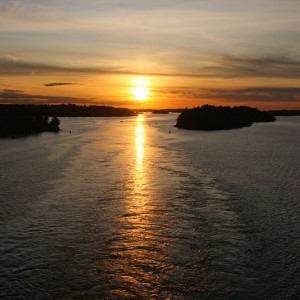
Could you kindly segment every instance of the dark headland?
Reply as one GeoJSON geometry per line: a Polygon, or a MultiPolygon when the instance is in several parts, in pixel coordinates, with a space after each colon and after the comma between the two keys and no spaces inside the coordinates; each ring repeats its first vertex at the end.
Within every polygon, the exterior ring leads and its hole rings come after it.
{"type": "Polygon", "coordinates": [[[0,105],[0,137],[12,137],[28,135],[43,132],[57,132],[61,129],[59,127],[60,121],[57,117],[126,117],[136,115],[131,110],[124,108],[116,108],[108,106],[82,106],[70,104],[68,105],[0,105]]]}
{"type": "Polygon", "coordinates": [[[7,137],[13,137],[24,136],[44,132],[57,132],[61,129],[59,128],[60,120],[54,116],[50,121],[49,116],[33,114],[35,115],[14,113],[14,114],[9,113],[6,115],[0,114],[0,138],[7,137]]]}
{"type": "Polygon", "coordinates": [[[235,107],[228,107],[218,106],[204,105],[204,106],[191,109],[185,109],[179,116],[177,120],[175,127],[184,129],[201,130],[220,130],[240,128],[250,126],[255,122],[272,122],[276,120],[273,114],[265,111],[261,111],[255,108],[245,106],[235,107]]]}

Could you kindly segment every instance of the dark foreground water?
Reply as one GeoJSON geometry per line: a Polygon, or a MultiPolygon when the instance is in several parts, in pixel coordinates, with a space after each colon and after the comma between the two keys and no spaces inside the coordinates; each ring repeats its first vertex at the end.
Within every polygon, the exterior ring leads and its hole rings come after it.
{"type": "Polygon", "coordinates": [[[46,133],[25,138],[0,140],[0,299],[299,299],[300,235],[299,231],[300,169],[300,117],[281,118],[275,123],[256,124],[252,127],[229,131],[205,132],[179,130],[173,127],[177,114],[158,116],[146,114],[126,119],[75,118],[62,120],[63,131],[58,134],[46,133]]]}

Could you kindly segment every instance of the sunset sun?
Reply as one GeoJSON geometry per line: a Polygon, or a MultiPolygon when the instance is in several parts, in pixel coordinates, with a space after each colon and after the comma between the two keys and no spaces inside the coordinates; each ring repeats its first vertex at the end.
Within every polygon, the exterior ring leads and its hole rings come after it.
{"type": "Polygon", "coordinates": [[[143,101],[147,100],[147,99],[149,95],[149,89],[147,86],[147,82],[144,80],[139,79],[134,81],[134,86],[130,91],[133,96],[134,96],[135,100],[139,101],[143,101]]]}
{"type": "Polygon", "coordinates": [[[144,87],[136,87],[132,89],[131,92],[134,96],[136,100],[141,101],[143,101],[147,99],[149,92],[148,88],[144,87]]]}

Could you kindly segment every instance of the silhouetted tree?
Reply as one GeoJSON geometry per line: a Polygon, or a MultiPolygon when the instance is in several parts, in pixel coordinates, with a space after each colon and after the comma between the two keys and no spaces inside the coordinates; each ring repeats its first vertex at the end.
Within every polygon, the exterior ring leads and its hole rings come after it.
{"type": "Polygon", "coordinates": [[[60,120],[56,117],[54,116],[50,122],[49,125],[49,129],[50,127],[51,131],[59,131],[60,120]]]}

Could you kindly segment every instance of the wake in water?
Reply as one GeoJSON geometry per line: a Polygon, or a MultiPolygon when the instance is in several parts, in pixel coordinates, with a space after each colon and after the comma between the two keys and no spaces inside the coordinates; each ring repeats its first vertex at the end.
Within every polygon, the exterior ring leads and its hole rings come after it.
{"type": "MultiPolygon", "coordinates": [[[[249,128],[243,132],[211,133],[182,132],[174,128],[174,115],[154,116],[146,114],[120,123],[118,119],[62,119],[62,125],[65,129],[56,140],[49,134],[23,140],[22,147],[16,147],[16,141],[7,142],[0,160],[7,178],[1,182],[1,194],[6,200],[1,215],[1,294],[2,299],[69,299],[91,299],[98,298],[117,299],[148,298],[197,299],[247,299],[274,296],[272,280],[262,277],[259,257],[266,257],[260,250],[267,250],[267,240],[260,230],[264,227],[261,209],[264,204],[270,207],[262,198],[263,192],[255,195],[261,204],[254,200],[255,189],[245,176],[251,177],[253,171],[243,165],[250,155],[260,155],[259,149],[264,146],[258,142],[249,153],[239,147],[245,138],[264,136],[265,127],[249,128]],[[21,183],[23,197],[19,197],[21,190],[14,190],[14,182],[21,183]],[[18,172],[9,171],[13,165],[23,165],[18,172]],[[36,148],[37,140],[41,147],[36,148]]],[[[282,278],[279,283],[283,288],[279,297],[296,294],[291,276],[299,268],[298,264],[286,274],[290,285],[282,278]]],[[[280,259],[280,255],[274,250],[268,257],[280,259]]],[[[266,259],[265,272],[273,272],[266,259]]],[[[291,235],[287,238],[292,243],[295,236],[291,235]]],[[[268,225],[277,220],[268,218],[268,225]]]]}

